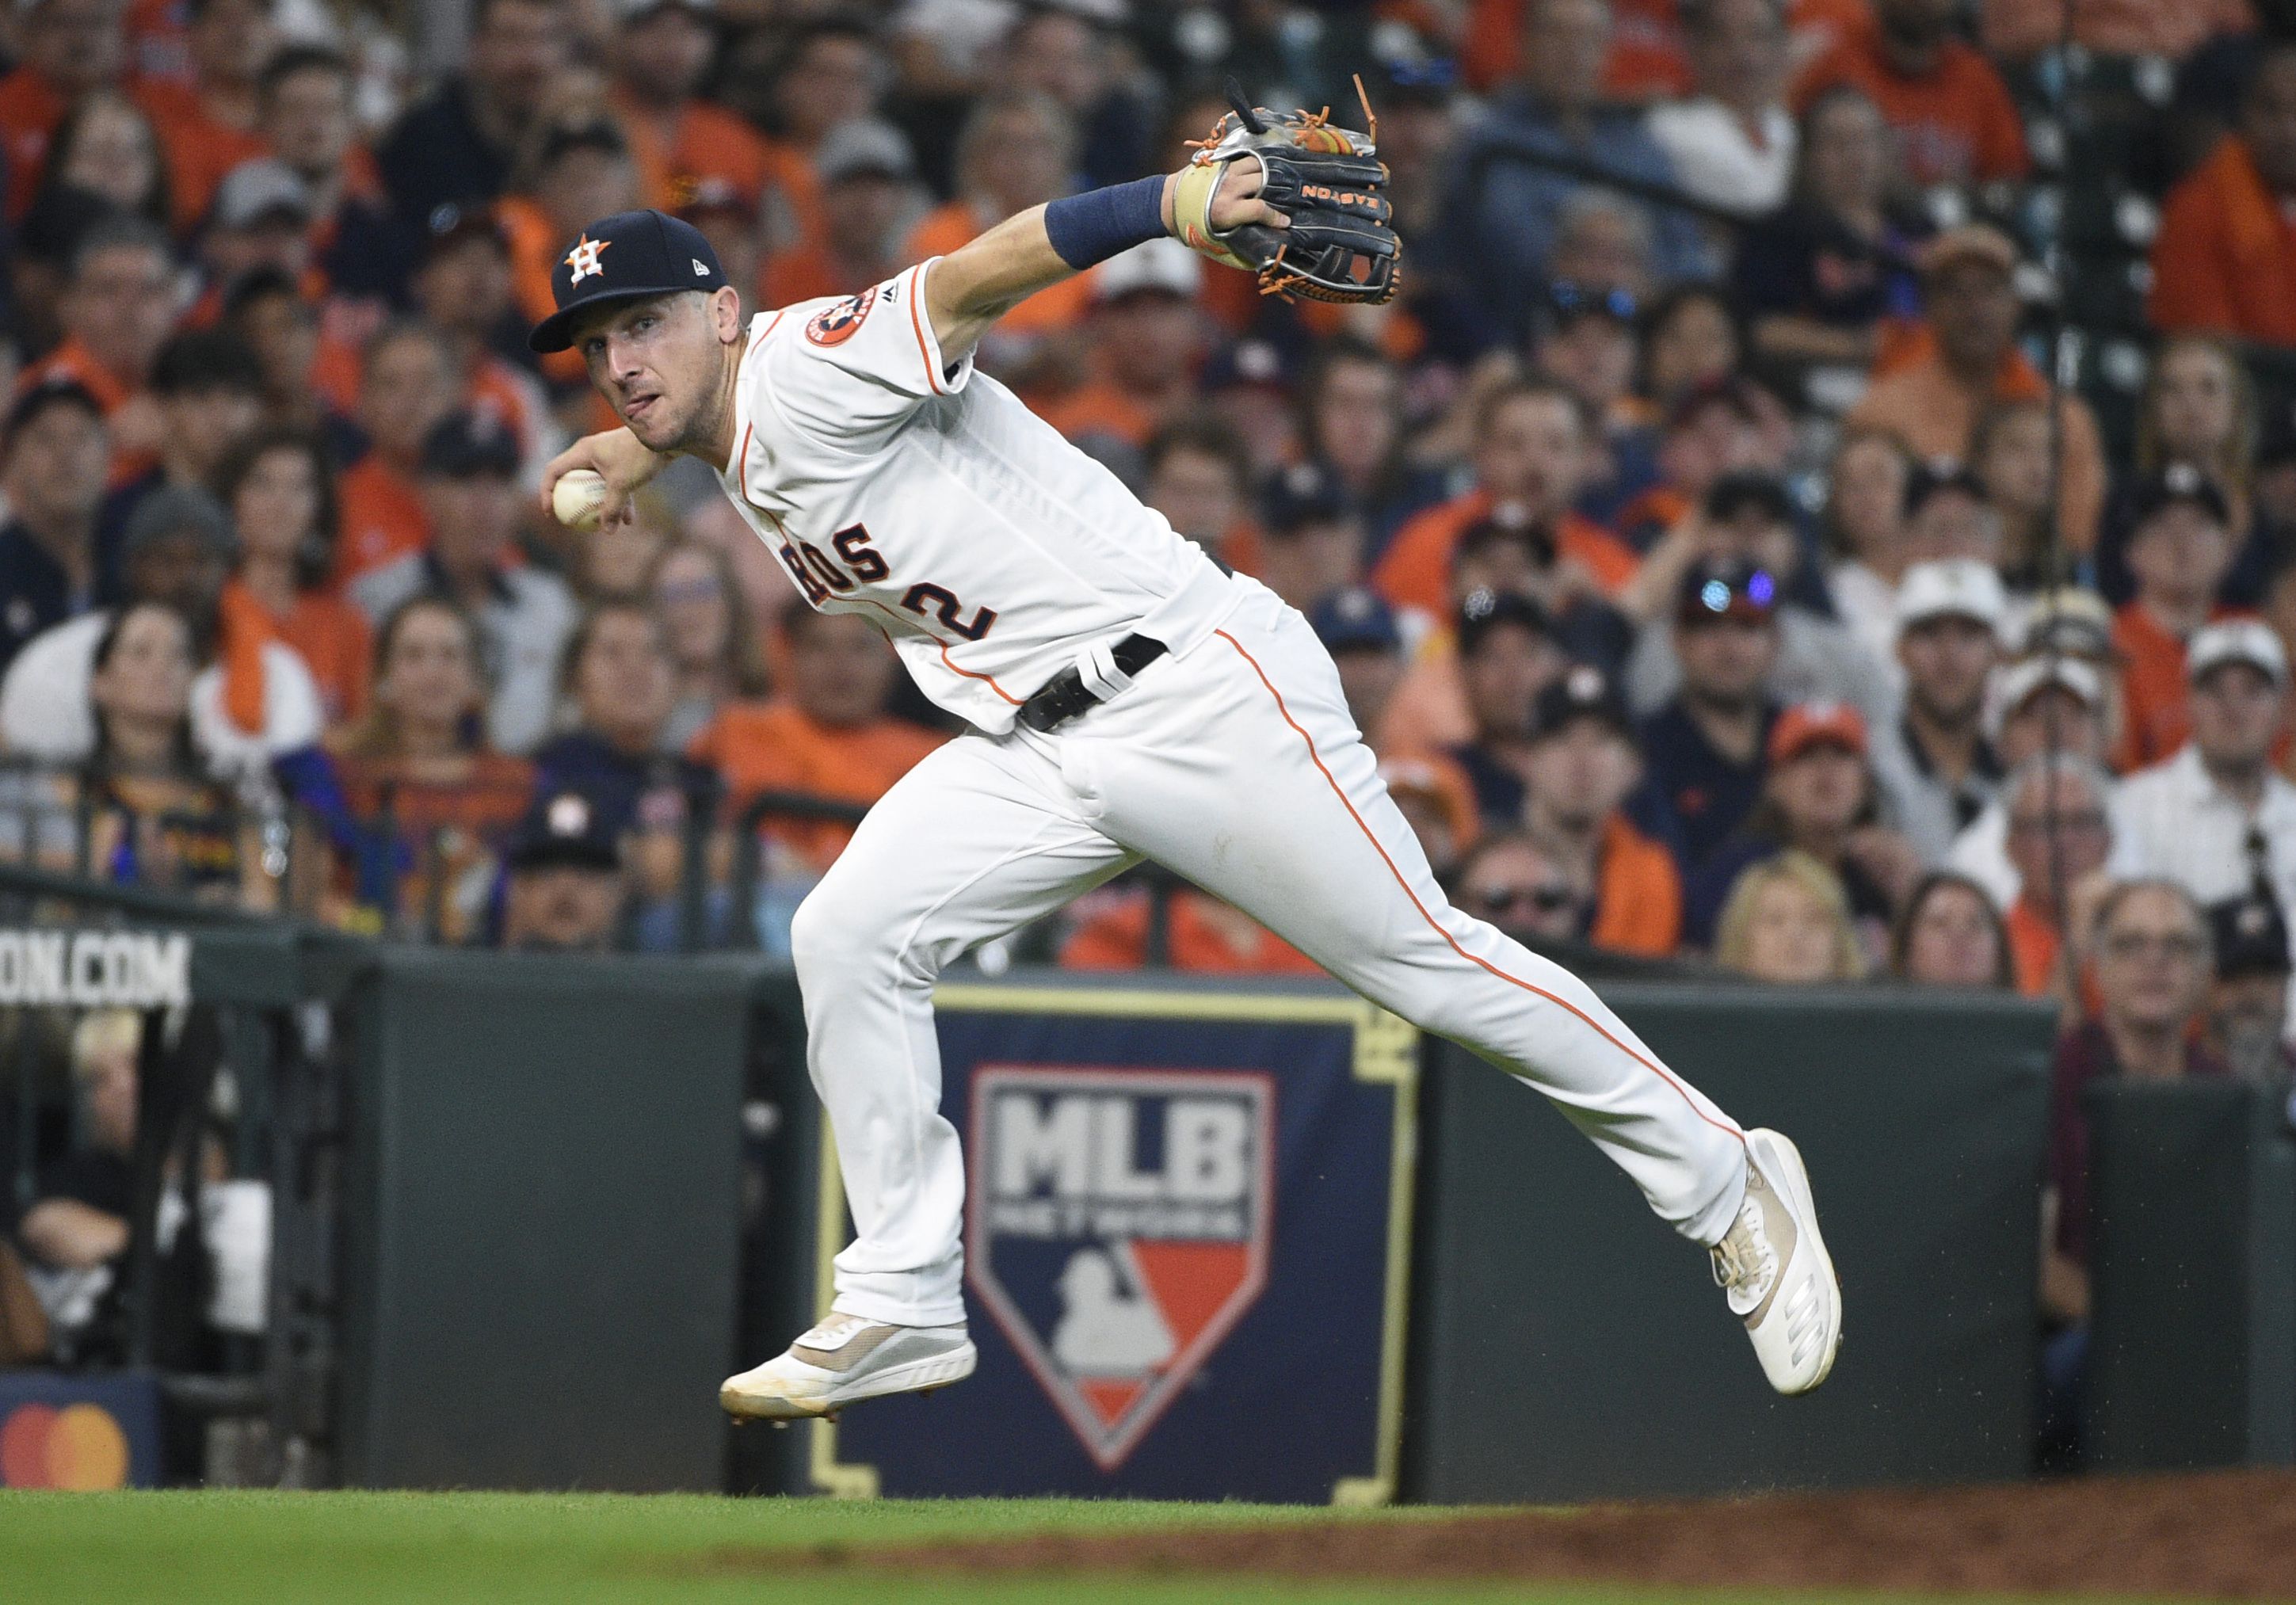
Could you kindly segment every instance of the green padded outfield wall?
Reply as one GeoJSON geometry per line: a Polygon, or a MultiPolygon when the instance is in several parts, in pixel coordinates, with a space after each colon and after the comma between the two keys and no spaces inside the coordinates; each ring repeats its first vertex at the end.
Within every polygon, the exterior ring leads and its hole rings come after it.
{"type": "Polygon", "coordinates": [[[715,1391],[735,1355],[742,1061],[756,980],[754,964],[382,949],[350,991],[356,1063],[345,1206],[346,1347],[340,1403],[342,1480],[347,1486],[716,1490],[725,1483],[726,1436],[715,1391]]]}
{"type": "Polygon", "coordinates": [[[1633,1186],[1543,1100],[1459,1049],[1439,1044],[1427,1072],[1406,1471],[1411,1496],[1439,1502],[1554,1501],[1813,1486],[2015,1478],[2030,1465],[2039,1188],[2045,1146],[2049,1013],[2035,1005],[1957,994],[1618,983],[1601,989],[1652,1047],[1744,1123],[1781,1128],[1802,1149],[1845,1290],[1845,1346],[1833,1377],[1817,1395],[1788,1401],[1773,1395],[1710,1279],[1707,1256],[1651,1216],[1633,1186]]]}

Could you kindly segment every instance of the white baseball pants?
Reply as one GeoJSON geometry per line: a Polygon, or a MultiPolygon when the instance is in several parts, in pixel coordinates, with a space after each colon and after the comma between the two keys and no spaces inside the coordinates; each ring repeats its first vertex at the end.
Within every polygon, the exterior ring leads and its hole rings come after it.
{"type": "Polygon", "coordinates": [[[1040,917],[1143,858],[1153,859],[1253,916],[1366,997],[1426,1030],[1454,1039],[1543,1093],[1636,1181],[1656,1213],[1698,1242],[1718,1241],[1736,1215],[1745,1182],[1741,1129],[1672,1072],[1575,976],[1450,905],[1351,719],[1334,667],[1302,617],[1253,581],[1236,580],[1248,593],[1218,629],[1189,653],[1156,661],[1116,698],[1053,732],[960,736],[930,756],[882,798],[796,915],[791,936],[808,1022],[809,1072],[828,1111],[858,1237],[834,1261],[837,1309],[898,1324],[961,1322],[963,1169],[957,1130],[939,1112],[942,1075],[931,994],[942,968],[977,945],[1040,917]]]}

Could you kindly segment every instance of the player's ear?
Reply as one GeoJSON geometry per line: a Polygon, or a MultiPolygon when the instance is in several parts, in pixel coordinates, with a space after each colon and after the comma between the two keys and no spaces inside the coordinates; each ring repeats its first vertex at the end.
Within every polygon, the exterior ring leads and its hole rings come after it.
{"type": "Polygon", "coordinates": [[[741,298],[737,291],[729,285],[720,287],[710,292],[707,303],[707,309],[713,331],[721,344],[733,345],[741,343],[744,337],[742,327],[741,298]]]}

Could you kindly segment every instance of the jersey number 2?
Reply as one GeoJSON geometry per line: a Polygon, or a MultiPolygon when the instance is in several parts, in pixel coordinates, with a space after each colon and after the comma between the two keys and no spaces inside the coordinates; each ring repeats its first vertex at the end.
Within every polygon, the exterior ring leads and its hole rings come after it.
{"type": "MultiPolygon", "coordinates": [[[[856,524],[836,533],[831,542],[844,567],[809,542],[785,538],[777,553],[809,603],[817,606],[833,594],[853,591],[858,584],[884,580],[890,569],[865,525],[856,524]]],[[[979,641],[989,631],[998,616],[995,610],[977,607],[969,620],[963,618],[964,604],[955,594],[939,585],[922,583],[908,587],[900,605],[921,617],[931,617],[967,640],[979,641]]]]}

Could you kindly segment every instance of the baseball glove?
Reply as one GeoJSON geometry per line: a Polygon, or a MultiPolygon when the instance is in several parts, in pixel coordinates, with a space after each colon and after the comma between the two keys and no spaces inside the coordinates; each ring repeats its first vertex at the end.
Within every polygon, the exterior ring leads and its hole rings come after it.
{"type": "Polygon", "coordinates": [[[1399,288],[1399,242],[1391,225],[1391,206],[1380,192],[1389,175],[1375,155],[1376,120],[1364,97],[1368,135],[1332,126],[1327,111],[1281,113],[1251,106],[1232,79],[1226,87],[1234,110],[1219,120],[1181,175],[1175,198],[1177,233],[1185,244],[1217,261],[1256,274],[1263,293],[1348,304],[1379,304],[1392,299],[1399,288]],[[1263,173],[1259,199],[1288,219],[1289,228],[1247,223],[1222,232],[1210,225],[1210,204],[1228,165],[1246,157],[1255,158],[1263,173]]]}

